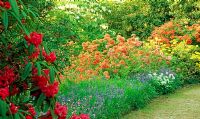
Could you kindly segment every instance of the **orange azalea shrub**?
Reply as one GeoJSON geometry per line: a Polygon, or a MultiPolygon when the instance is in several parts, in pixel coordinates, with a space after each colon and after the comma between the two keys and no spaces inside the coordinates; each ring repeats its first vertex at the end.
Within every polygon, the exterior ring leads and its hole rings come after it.
{"type": "Polygon", "coordinates": [[[154,39],[158,42],[166,44],[169,46],[173,43],[171,41],[175,39],[179,42],[183,41],[187,44],[192,44],[199,43],[200,41],[200,22],[192,25],[193,26],[190,26],[186,24],[181,24],[183,25],[173,22],[175,21],[170,21],[166,23],[159,27],[156,27],[154,31],[152,33],[150,37],[150,39],[154,39]]]}
{"type": "Polygon", "coordinates": [[[116,40],[112,38],[111,38],[109,34],[106,34],[103,39],[93,40],[95,41],[90,42],[86,42],[82,43],[83,51],[77,56],[71,56],[71,66],[67,67],[66,70],[67,79],[72,80],[77,82],[78,81],[92,79],[109,79],[112,77],[124,78],[127,77],[130,72],[134,72],[136,73],[140,71],[144,71],[149,69],[154,69],[162,64],[167,61],[168,62],[166,57],[163,57],[160,52],[159,49],[149,48],[147,47],[143,48],[143,42],[140,41],[134,36],[126,40],[125,38],[119,35],[118,35],[116,40]]]}

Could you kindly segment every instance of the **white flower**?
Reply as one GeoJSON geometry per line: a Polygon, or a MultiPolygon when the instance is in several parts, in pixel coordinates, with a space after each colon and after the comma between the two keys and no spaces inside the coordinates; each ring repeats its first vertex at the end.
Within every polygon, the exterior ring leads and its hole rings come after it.
{"type": "Polygon", "coordinates": [[[169,74],[169,78],[173,79],[174,81],[175,78],[173,74],[169,74]]]}

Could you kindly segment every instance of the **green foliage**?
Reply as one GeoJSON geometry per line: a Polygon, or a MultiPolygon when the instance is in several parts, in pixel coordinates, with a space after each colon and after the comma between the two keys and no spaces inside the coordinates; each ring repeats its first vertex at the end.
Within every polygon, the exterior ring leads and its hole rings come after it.
{"type": "Polygon", "coordinates": [[[144,107],[150,100],[151,99],[156,96],[156,93],[154,88],[148,84],[143,84],[137,81],[131,80],[113,80],[115,79],[107,81],[103,80],[84,81],[78,84],[74,84],[66,81],[61,87],[60,100],[65,102],[66,103],[70,106],[69,113],[73,113],[72,109],[76,109],[77,114],[78,113],[82,112],[90,114],[91,118],[97,119],[100,118],[104,119],[105,118],[115,119],[120,117],[133,109],[136,109],[144,107]]]}
{"type": "Polygon", "coordinates": [[[109,28],[115,30],[125,36],[132,36],[130,35],[135,34],[138,36],[142,38],[147,38],[150,34],[154,27],[162,24],[170,19],[169,12],[168,4],[167,1],[163,0],[159,1],[155,1],[149,0],[151,1],[145,0],[146,1],[132,0],[134,1],[116,2],[104,2],[103,1],[102,6],[106,7],[106,10],[102,12],[103,17],[107,20],[109,28]]]}

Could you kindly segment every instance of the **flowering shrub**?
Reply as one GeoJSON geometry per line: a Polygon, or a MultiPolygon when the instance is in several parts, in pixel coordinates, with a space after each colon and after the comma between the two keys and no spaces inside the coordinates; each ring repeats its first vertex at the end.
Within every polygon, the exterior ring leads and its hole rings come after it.
{"type": "Polygon", "coordinates": [[[195,24],[191,26],[185,24],[185,23],[181,25],[176,23],[172,21],[171,21],[167,23],[166,23],[162,26],[155,29],[150,38],[149,37],[150,45],[148,46],[154,47],[158,47],[164,54],[172,57],[171,63],[171,67],[175,72],[180,75],[185,82],[186,83],[190,83],[198,81],[199,70],[195,67],[195,63],[191,58],[192,54],[200,50],[198,45],[199,43],[199,23],[195,24]]]}
{"type": "Polygon", "coordinates": [[[66,72],[67,77],[68,79],[77,81],[80,80],[93,79],[91,78],[103,79],[101,78],[109,79],[114,76],[121,78],[125,78],[131,72],[136,72],[142,70],[147,70],[143,68],[146,67],[152,70],[159,66],[165,62],[167,61],[167,57],[161,56],[159,50],[155,49],[141,48],[142,42],[136,39],[134,35],[133,37],[126,40],[125,39],[125,38],[119,35],[116,40],[112,39],[110,35],[106,34],[103,39],[95,40],[91,42],[86,42],[82,43],[83,51],[77,56],[72,56],[71,61],[71,66],[67,67],[66,72]]]}
{"type": "Polygon", "coordinates": [[[166,94],[170,92],[172,92],[176,89],[181,86],[182,82],[181,84],[180,78],[179,80],[177,76],[179,75],[174,75],[174,73],[171,73],[167,71],[164,73],[160,73],[162,72],[156,73],[152,73],[148,74],[149,76],[152,80],[149,80],[150,84],[154,86],[156,90],[159,94],[166,94]]]}
{"type": "Polygon", "coordinates": [[[191,26],[184,24],[177,24],[177,23],[173,21],[168,21],[170,22],[167,22],[161,26],[156,28],[155,29],[152,33],[151,37],[149,38],[156,40],[156,42],[167,44],[167,46],[169,46],[173,45],[173,42],[170,41],[175,40],[177,41],[175,42],[179,42],[183,41],[187,44],[192,44],[199,43],[200,41],[200,24],[198,23],[191,26]]]}
{"type": "MultiPolygon", "coordinates": [[[[50,52],[48,48],[43,44],[43,34],[39,33],[35,31],[30,33],[29,32],[19,19],[20,17],[19,10],[23,11],[25,8],[24,4],[20,1],[13,0],[4,2],[0,1],[0,10],[4,12],[2,14],[4,29],[3,34],[1,34],[0,48],[0,59],[1,57],[0,66],[0,118],[12,118],[19,119],[21,118],[32,119],[36,118],[41,119],[65,119],[67,116],[67,109],[66,105],[62,105],[57,102],[57,95],[59,88],[59,83],[56,77],[59,77],[58,72],[59,68],[57,68],[56,61],[56,55],[54,52],[50,52]],[[16,32],[17,36],[15,41],[11,40],[13,36],[4,40],[4,33],[6,34],[11,29],[15,29],[17,27],[12,27],[11,21],[8,17],[8,13],[18,20],[17,22],[22,30],[21,29],[21,33],[16,32]],[[20,33],[24,36],[24,41],[21,36],[20,33]],[[11,28],[7,29],[10,24],[11,28]],[[21,6],[24,6],[22,10],[21,6]]],[[[84,119],[89,118],[89,115],[85,115],[80,118],[84,119]]]]}
{"type": "Polygon", "coordinates": [[[198,68],[199,70],[200,68],[200,52],[194,52],[191,57],[191,59],[195,61],[196,65],[198,68]]]}

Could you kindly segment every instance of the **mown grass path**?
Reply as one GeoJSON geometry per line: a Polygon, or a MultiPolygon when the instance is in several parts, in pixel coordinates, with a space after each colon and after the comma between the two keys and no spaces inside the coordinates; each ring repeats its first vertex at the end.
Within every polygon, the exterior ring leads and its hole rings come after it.
{"type": "Polygon", "coordinates": [[[144,108],[136,111],[134,111],[124,117],[123,119],[200,119],[200,85],[191,85],[178,90],[174,93],[169,95],[162,96],[155,99],[149,104],[144,108]]]}

